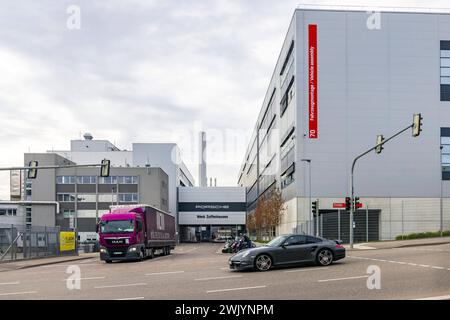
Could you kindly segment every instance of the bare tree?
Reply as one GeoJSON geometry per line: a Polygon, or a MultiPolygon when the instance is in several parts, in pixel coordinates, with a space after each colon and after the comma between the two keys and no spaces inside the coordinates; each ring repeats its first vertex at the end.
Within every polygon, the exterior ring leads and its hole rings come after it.
{"type": "Polygon", "coordinates": [[[280,224],[282,216],[284,212],[285,208],[281,192],[278,188],[274,188],[270,193],[268,197],[265,202],[266,202],[265,212],[266,220],[266,225],[270,232],[271,237],[275,236],[276,227],[280,224]]]}

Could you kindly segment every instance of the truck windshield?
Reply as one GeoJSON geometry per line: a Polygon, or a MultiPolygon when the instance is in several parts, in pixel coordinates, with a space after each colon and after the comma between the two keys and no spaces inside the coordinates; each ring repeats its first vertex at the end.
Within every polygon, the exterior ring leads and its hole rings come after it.
{"type": "Polygon", "coordinates": [[[101,233],[105,234],[120,233],[130,233],[134,231],[134,220],[112,220],[108,221],[101,221],[101,233]]]}

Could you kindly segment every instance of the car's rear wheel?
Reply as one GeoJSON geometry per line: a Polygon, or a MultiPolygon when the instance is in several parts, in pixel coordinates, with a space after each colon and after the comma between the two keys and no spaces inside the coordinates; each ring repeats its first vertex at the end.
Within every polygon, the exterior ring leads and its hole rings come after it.
{"type": "Polygon", "coordinates": [[[330,265],[333,261],[333,253],[328,249],[320,249],[317,255],[317,264],[322,266],[326,266],[330,265]]]}
{"type": "Polygon", "coordinates": [[[260,254],[262,255],[257,256],[255,260],[255,268],[259,271],[268,271],[272,266],[272,258],[269,256],[265,254],[260,254]]]}
{"type": "Polygon", "coordinates": [[[112,261],[110,260],[105,260],[106,263],[112,263],[112,261]]]}

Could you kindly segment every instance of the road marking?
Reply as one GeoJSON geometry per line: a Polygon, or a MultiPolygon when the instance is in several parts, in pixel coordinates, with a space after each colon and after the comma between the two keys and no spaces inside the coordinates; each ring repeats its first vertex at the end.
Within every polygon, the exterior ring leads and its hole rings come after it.
{"type": "Polygon", "coordinates": [[[145,298],[143,297],[134,297],[130,298],[125,298],[113,299],[119,301],[134,300],[141,300],[145,298]]]}
{"type": "MultiPolygon", "coordinates": [[[[104,279],[107,277],[102,276],[104,277],[90,277],[75,279],[78,280],[93,280],[104,279]]],[[[63,279],[62,281],[67,281],[67,279],[63,279]]]]}
{"type": "Polygon", "coordinates": [[[257,289],[262,288],[266,288],[266,286],[264,285],[262,286],[247,287],[235,288],[226,289],[212,290],[206,291],[206,293],[213,293],[222,292],[233,291],[244,290],[257,289]]]}
{"type": "Polygon", "coordinates": [[[285,271],[283,272],[286,273],[303,272],[307,271],[324,270],[329,268],[327,267],[322,267],[320,268],[314,268],[300,269],[285,271]]]}
{"type": "Polygon", "coordinates": [[[220,268],[220,270],[228,270],[231,268],[227,267],[222,267],[224,268],[220,268]]]}
{"type": "MultiPolygon", "coordinates": [[[[433,266],[422,264],[409,263],[405,262],[398,261],[386,260],[371,258],[359,257],[353,256],[349,256],[349,257],[357,259],[365,259],[375,261],[385,262],[392,263],[400,264],[404,265],[417,266],[428,268],[438,269],[441,270],[445,270],[445,267],[433,266]]],[[[449,270],[450,270],[450,268],[446,269],[449,270]]]]}
{"type": "Polygon", "coordinates": [[[318,282],[325,282],[336,281],[347,280],[358,279],[365,278],[369,277],[369,275],[366,275],[362,276],[349,277],[343,278],[338,278],[330,279],[318,280],[318,282]]]}
{"type": "Polygon", "coordinates": [[[204,278],[194,279],[194,281],[200,281],[217,280],[224,279],[239,278],[244,277],[241,275],[236,275],[232,276],[228,276],[216,277],[204,278]]]}
{"type": "Polygon", "coordinates": [[[442,267],[436,266],[431,266],[431,268],[435,269],[439,269],[442,270],[446,268],[442,267]]]}
{"type": "Polygon", "coordinates": [[[117,285],[101,286],[94,287],[95,289],[110,288],[123,287],[140,286],[145,286],[148,284],[144,283],[134,283],[136,284],[131,284],[117,285]]]}
{"type": "Polygon", "coordinates": [[[146,274],[146,276],[161,275],[176,274],[184,273],[186,271],[175,271],[171,272],[166,272],[154,273],[150,273],[146,274]]]}
{"type": "Polygon", "coordinates": [[[30,294],[34,294],[38,292],[36,291],[30,291],[26,292],[19,292],[5,293],[1,293],[0,296],[16,295],[30,294]]]}
{"type": "Polygon", "coordinates": [[[0,283],[0,285],[16,285],[21,283],[17,281],[18,282],[12,282],[0,283]]]}
{"type": "Polygon", "coordinates": [[[445,295],[443,296],[428,297],[424,298],[414,299],[412,300],[450,300],[450,295],[445,295]]]}
{"type": "Polygon", "coordinates": [[[420,267],[430,267],[430,265],[419,264],[420,267]]]}
{"type": "Polygon", "coordinates": [[[408,263],[404,262],[394,262],[398,264],[403,264],[403,265],[408,263]]]}
{"type": "Polygon", "coordinates": [[[408,263],[408,265],[415,266],[417,266],[417,264],[413,263],[408,263]]]}

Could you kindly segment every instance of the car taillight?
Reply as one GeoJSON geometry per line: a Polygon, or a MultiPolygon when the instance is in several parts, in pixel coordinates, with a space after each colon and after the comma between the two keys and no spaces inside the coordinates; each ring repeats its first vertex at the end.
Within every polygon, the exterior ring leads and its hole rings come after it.
{"type": "Polygon", "coordinates": [[[344,248],[344,246],[340,244],[337,244],[335,247],[335,248],[340,249],[344,248]]]}

